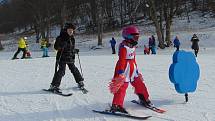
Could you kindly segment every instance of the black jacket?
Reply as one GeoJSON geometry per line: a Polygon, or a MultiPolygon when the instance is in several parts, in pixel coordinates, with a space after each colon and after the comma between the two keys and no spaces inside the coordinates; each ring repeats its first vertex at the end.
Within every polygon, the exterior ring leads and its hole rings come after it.
{"type": "Polygon", "coordinates": [[[62,32],[61,31],[60,36],[57,37],[55,42],[54,47],[57,51],[58,50],[56,58],[57,61],[67,63],[74,63],[75,61],[75,41],[74,36],[70,36],[66,33],[68,32],[62,32]]]}
{"type": "Polygon", "coordinates": [[[196,37],[192,37],[191,41],[192,43],[192,44],[191,48],[195,50],[198,50],[199,48],[199,44],[198,46],[199,39],[196,37]]]}

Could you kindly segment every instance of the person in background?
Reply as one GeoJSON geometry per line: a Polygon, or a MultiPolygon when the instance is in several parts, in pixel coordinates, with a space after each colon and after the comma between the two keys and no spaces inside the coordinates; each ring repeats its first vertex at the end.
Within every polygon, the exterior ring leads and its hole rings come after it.
{"type": "Polygon", "coordinates": [[[198,45],[199,40],[196,34],[195,33],[191,39],[192,44],[191,47],[194,51],[196,58],[199,51],[199,43],[198,45]]]}
{"type": "Polygon", "coordinates": [[[180,46],[180,42],[178,36],[176,36],[173,42],[174,46],[176,49],[176,51],[179,51],[180,46]]]}
{"type": "Polygon", "coordinates": [[[149,49],[145,44],[144,46],[144,54],[147,55],[145,54],[149,55],[150,53],[149,49]]]}
{"type": "Polygon", "coordinates": [[[29,58],[28,59],[32,58],[31,55],[31,53],[29,49],[29,45],[27,43],[26,48],[26,54],[25,58],[29,58]]]}
{"type": "Polygon", "coordinates": [[[22,59],[24,59],[26,57],[26,53],[27,49],[26,51],[27,44],[26,40],[27,42],[27,37],[21,37],[18,42],[18,49],[14,55],[12,59],[18,59],[17,56],[20,52],[21,50],[23,53],[23,54],[21,58],[22,59]]]}
{"type": "Polygon", "coordinates": [[[47,40],[43,38],[41,41],[41,47],[43,51],[43,56],[41,57],[49,57],[48,54],[48,46],[47,48],[48,43],[47,40]]]}
{"type": "Polygon", "coordinates": [[[115,45],[116,45],[116,41],[113,36],[112,39],[110,41],[112,49],[112,54],[116,54],[115,45]]]}
{"type": "Polygon", "coordinates": [[[156,54],[156,46],[155,37],[152,35],[153,36],[149,37],[149,51],[151,51],[151,54],[156,54]]]}

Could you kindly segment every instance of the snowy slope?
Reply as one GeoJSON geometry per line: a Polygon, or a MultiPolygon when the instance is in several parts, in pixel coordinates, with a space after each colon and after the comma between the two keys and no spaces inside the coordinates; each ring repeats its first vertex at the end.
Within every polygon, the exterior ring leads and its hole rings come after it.
{"type": "MultiPolygon", "coordinates": [[[[107,86],[113,74],[115,64],[117,60],[118,56],[109,54],[109,50],[104,50],[81,52],[80,55],[84,75],[86,87],[90,92],[87,94],[83,94],[75,89],[76,85],[73,77],[67,68],[66,74],[62,81],[61,88],[66,92],[72,92],[75,94],[70,97],[63,97],[41,91],[42,88],[48,88],[53,76],[55,59],[54,57],[46,58],[38,58],[23,60],[9,60],[9,59],[13,53],[5,52],[0,52],[0,121],[129,121],[132,119],[119,118],[112,116],[107,116],[94,113],[90,110],[95,109],[102,110],[108,107],[112,100],[112,94],[109,93],[107,86]]],[[[200,52],[198,59],[201,69],[201,76],[198,84],[198,88],[195,93],[189,94],[189,101],[187,104],[183,104],[184,100],[184,96],[176,93],[173,86],[168,79],[168,69],[171,63],[173,50],[163,50],[158,52],[158,55],[143,55],[141,48],[139,48],[137,54],[137,61],[139,69],[143,74],[145,81],[150,93],[150,97],[153,103],[159,107],[167,110],[166,114],[158,114],[134,104],[130,103],[130,101],[137,98],[132,89],[131,86],[128,88],[125,100],[125,106],[130,112],[140,116],[149,115],[154,116],[149,121],[215,121],[215,96],[213,92],[215,88],[214,81],[215,57],[213,51],[205,50],[200,52]]],[[[37,52],[33,52],[33,55],[41,55],[37,52]]],[[[78,60],[76,58],[76,64],[79,68],[78,60]]]]}

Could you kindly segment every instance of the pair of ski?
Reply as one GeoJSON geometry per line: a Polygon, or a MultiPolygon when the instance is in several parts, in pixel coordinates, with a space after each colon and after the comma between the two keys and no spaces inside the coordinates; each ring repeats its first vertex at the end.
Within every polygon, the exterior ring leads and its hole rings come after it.
{"type": "MultiPolygon", "coordinates": [[[[140,117],[142,116],[137,116],[127,113],[129,114],[123,113],[112,112],[108,110],[103,111],[93,110],[92,109],[93,112],[102,114],[111,115],[122,117],[124,117],[133,119],[142,120],[146,120],[151,117],[153,116],[146,116],[140,117]]],[[[165,110],[158,108],[152,105],[147,105],[149,106],[144,106],[144,107],[149,109],[153,111],[158,113],[162,113],[167,112],[165,110]]],[[[143,106],[141,103],[135,100],[133,100],[130,102],[143,106]]]]}
{"type": "Polygon", "coordinates": [[[135,100],[132,100],[131,102],[136,104],[144,106],[144,107],[149,109],[155,112],[160,113],[165,113],[166,111],[162,109],[155,107],[157,106],[151,105],[146,105],[148,106],[142,105],[139,101],[135,100]]]}
{"type": "MultiPolygon", "coordinates": [[[[55,94],[66,97],[73,95],[73,93],[61,93],[63,92],[59,93],[48,89],[42,89],[43,91],[50,92],[54,94],[55,94]]],[[[80,92],[81,90],[83,94],[87,94],[88,92],[88,90],[86,88],[83,87],[79,88],[80,92]]]]}

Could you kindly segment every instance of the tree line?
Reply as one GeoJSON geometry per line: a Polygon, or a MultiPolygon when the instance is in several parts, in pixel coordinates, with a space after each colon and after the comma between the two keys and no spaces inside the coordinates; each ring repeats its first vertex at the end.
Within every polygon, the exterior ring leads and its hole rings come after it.
{"type": "Polygon", "coordinates": [[[193,11],[200,11],[204,15],[210,13],[215,13],[215,0],[9,0],[6,2],[1,2],[0,7],[0,33],[9,33],[18,30],[25,29],[26,31],[33,30],[36,34],[37,38],[44,38],[49,39],[50,27],[57,25],[63,27],[65,22],[71,21],[77,25],[84,25],[86,32],[93,33],[98,33],[98,45],[102,45],[102,35],[103,31],[111,31],[115,29],[119,29],[126,25],[131,24],[138,24],[142,20],[146,19],[152,21],[152,23],[155,27],[156,32],[159,43],[158,45],[161,49],[167,47],[171,45],[170,37],[171,33],[171,29],[173,18],[179,16],[183,15],[187,16],[188,23],[190,22],[189,17],[189,13],[193,11]]]}

